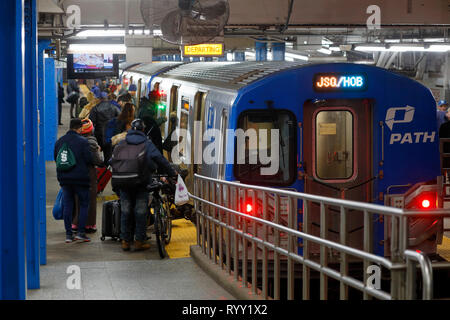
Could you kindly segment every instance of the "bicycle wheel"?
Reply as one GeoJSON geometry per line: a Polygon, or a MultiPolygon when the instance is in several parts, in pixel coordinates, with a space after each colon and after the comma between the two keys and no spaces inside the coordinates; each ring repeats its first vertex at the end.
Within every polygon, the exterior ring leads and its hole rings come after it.
{"type": "Polygon", "coordinates": [[[155,224],[155,231],[159,254],[162,259],[164,259],[167,255],[167,253],[165,247],[166,243],[165,242],[165,233],[166,227],[164,221],[161,216],[161,207],[159,210],[155,210],[156,215],[155,224]]]}
{"type": "Polygon", "coordinates": [[[163,205],[164,215],[165,218],[162,220],[165,220],[165,243],[166,245],[170,243],[172,232],[172,219],[170,211],[169,202],[165,201],[163,205]]]}

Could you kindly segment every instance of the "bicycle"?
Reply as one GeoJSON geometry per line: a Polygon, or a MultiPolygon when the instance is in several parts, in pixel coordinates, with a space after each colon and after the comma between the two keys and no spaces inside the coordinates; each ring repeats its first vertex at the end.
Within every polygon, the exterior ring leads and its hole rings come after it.
{"type": "Polygon", "coordinates": [[[151,201],[155,217],[154,226],[157,244],[160,257],[163,259],[167,256],[166,246],[170,243],[172,231],[172,219],[170,211],[170,204],[166,194],[172,193],[172,185],[159,181],[159,178],[171,178],[166,175],[154,175],[152,185],[147,186],[147,190],[151,193],[152,197],[152,201],[151,201]]]}

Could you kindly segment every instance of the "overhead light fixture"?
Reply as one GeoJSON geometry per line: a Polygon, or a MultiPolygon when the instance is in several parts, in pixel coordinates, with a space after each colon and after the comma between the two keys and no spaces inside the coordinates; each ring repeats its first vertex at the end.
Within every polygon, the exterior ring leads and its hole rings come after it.
{"type": "Polygon", "coordinates": [[[333,46],[335,47],[330,47],[329,50],[331,50],[333,52],[340,52],[341,50],[341,48],[337,46],[333,46]]]}
{"type": "Polygon", "coordinates": [[[86,30],[79,33],[74,37],[121,37],[125,36],[125,30],[96,30],[92,29],[94,30],[86,30]]]}
{"type": "Polygon", "coordinates": [[[450,51],[450,45],[431,45],[426,48],[423,46],[400,45],[394,45],[386,47],[380,46],[356,46],[354,51],[373,52],[445,52],[450,51]]]}
{"type": "Polygon", "coordinates": [[[309,57],[303,55],[297,54],[286,52],[285,55],[286,58],[288,58],[307,61],[309,60],[309,57]]]}
{"type": "Polygon", "coordinates": [[[332,52],[330,49],[326,48],[323,47],[323,48],[318,49],[317,51],[324,54],[330,55],[332,52]]]}
{"type": "Polygon", "coordinates": [[[119,45],[121,44],[71,44],[68,49],[68,53],[107,53],[122,54],[126,54],[126,48],[125,44],[119,45]]]}

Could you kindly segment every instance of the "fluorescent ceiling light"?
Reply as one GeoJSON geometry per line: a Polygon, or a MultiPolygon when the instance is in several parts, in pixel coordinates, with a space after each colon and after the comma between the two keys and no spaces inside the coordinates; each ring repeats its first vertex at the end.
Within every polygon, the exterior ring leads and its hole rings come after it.
{"type": "Polygon", "coordinates": [[[450,51],[450,45],[432,45],[428,48],[421,46],[400,45],[396,45],[388,48],[380,46],[359,46],[355,47],[355,51],[372,52],[445,52],[450,51]]]}
{"type": "Polygon", "coordinates": [[[76,37],[114,37],[125,36],[125,30],[86,30],[77,34],[76,37]]]}
{"type": "Polygon", "coordinates": [[[330,55],[332,52],[330,49],[324,48],[320,48],[322,49],[318,49],[317,51],[324,54],[330,55]]]}
{"type": "Polygon", "coordinates": [[[327,39],[323,38],[322,41],[322,45],[329,45],[333,44],[333,42],[327,39]]]}
{"type": "Polygon", "coordinates": [[[308,61],[310,59],[306,56],[302,56],[304,55],[297,54],[286,52],[285,55],[286,58],[290,58],[300,60],[308,61]]]}
{"type": "Polygon", "coordinates": [[[329,50],[331,50],[333,52],[340,52],[341,50],[341,48],[337,46],[333,47],[330,47],[329,50]]]}
{"type": "Polygon", "coordinates": [[[122,54],[126,54],[126,48],[125,44],[120,45],[116,44],[71,44],[69,47],[68,53],[107,53],[122,54]]]}

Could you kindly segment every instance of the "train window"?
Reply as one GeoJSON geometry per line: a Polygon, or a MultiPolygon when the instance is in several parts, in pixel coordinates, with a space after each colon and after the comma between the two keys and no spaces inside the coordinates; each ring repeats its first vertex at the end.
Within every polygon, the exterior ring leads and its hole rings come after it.
{"type": "Polygon", "coordinates": [[[317,113],[315,121],[316,132],[315,145],[315,152],[316,174],[319,179],[326,180],[341,180],[350,179],[353,175],[354,170],[353,155],[353,143],[354,139],[353,134],[353,114],[349,111],[338,111],[321,111],[317,113]]]}
{"type": "Polygon", "coordinates": [[[296,126],[296,118],[291,112],[282,110],[275,112],[267,110],[254,110],[243,112],[240,116],[238,122],[238,128],[250,134],[245,136],[245,160],[244,164],[240,164],[238,159],[244,155],[237,155],[243,151],[238,151],[239,137],[236,138],[234,173],[237,179],[244,183],[279,186],[290,186],[296,180],[296,147],[297,143],[296,126]],[[271,139],[272,135],[277,136],[271,130],[278,130],[278,140],[275,144],[279,150],[271,150],[272,143],[271,139]],[[278,168],[273,168],[273,160],[267,164],[261,163],[261,159],[266,156],[271,159],[277,158],[278,168]],[[267,138],[266,146],[260,144],[260,133],[265,133],[267,138]],[[267,170],[270,168],[276,173],[269,175],[261,169],[267,170]],[[256,158],[256,163],[251,160],[256,158]],[[251,132],[254,132],[253,138],[251,132]]]}

